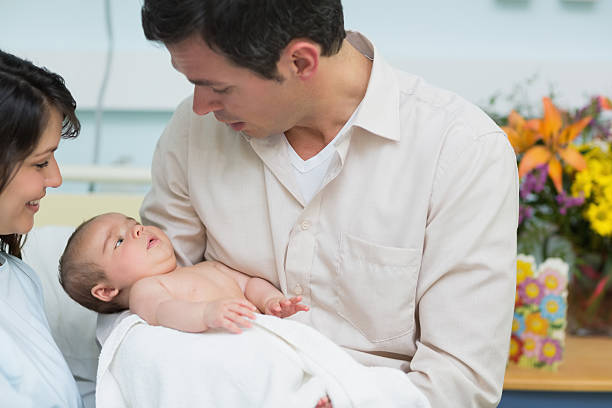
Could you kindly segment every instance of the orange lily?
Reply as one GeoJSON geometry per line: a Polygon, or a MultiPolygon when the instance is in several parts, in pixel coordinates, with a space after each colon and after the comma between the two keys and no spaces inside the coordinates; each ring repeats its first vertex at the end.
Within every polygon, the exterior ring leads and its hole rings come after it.
{"type": "Polygon", "coordinates": [[[532,129],[533,125],[532,120],[527,121],[518,113],[514,110],[512,110],[508,117],[508,126],[502,127],[515,151],[518,154],[524,152],[530,147],[539,139],[539,135],[532,129]]]}
{"type": "Polygon", "coordinates": [[[603,110],[612,110],[612,102],[607,98],[601,95],[597,97],[600,105],[603,110]]]}
{"type": "Polygon", "coordinates": [[[570,144],[584,129],[592,121],[590,116],[581,119],[564,127],[560,111],[555,107],[550,98],[546,97],[543,99],[544,111],[544,117],[533,121],[528,124],[539,136],[545,145],[534,145],[526,151],[519,164],[519,177],[522,177],[538,166],[548,163],[548,174],[558,192],[562,192],[562,172],[561,159],[567,164],[579,171],[586,169],[586,162],[580,152],[570,144]]]}

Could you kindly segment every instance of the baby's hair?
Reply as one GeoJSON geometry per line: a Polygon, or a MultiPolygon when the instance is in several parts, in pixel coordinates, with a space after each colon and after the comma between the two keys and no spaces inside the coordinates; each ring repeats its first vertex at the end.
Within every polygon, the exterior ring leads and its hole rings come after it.
{"type": "Polygon", "coordinates": [[[78,226],[69,238],[64,251],[59,262],[59,281],[63,288],[70,297],[82,306],[99,313],[114,313],[127,309],[114,300],[107,302],[103,301],[95,297],[91,293],[91,289],[97,284],[104,281],[106,277],[105,271],[98,265],[83,258],[81,254],[81,249],[85,243],[83,236],[87,226],[99,216],[97,216],[85,221],[78,226]]]}

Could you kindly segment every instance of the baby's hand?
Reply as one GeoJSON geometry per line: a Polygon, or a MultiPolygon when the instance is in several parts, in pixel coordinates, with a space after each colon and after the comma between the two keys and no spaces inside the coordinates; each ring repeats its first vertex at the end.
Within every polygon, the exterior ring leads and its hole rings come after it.
{"type": "Polygon", "coordinates": [[[204,312],[204,319],[205,323],[208,328],[223,328],[232,333],[241,334],[241,327],[251,327],[251,322],[244,318],[255,319],[255,316],[253,312],[257,310],[255,306],[245,299],[222,299],[206,304],[204,312]]]}
{"type": "Polygon", "coordinates": [[[329,401],[329,397],[325,396],[326,397],[322,397],[318,402],[315,408],[332,408],[332,404],[330,400],[329,401]]]}
{"type": "Polygon", "coordinates": [[[265,309],[264,313],[269,315],[273,315],[281,318],[288,317],[300,311],[308,311],[309,307],[300,303],[302,299],[302,296],[293,297],[288,299],[283,296],[273,298],[267,301],[265,305],[265,309]]]}

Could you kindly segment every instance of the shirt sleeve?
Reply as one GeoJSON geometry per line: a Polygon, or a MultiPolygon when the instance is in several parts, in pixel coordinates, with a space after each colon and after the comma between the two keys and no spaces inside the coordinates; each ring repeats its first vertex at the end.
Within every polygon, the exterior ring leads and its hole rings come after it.
{"type": "Polygon", "coordinates": [[[471,137],[468,127],[456,126],[450,133],[446,144],[441,152],[430,203],[421,268],[417,291],[417,314],[420,332],[417,343],[417,350],[410,365],[409,379],[429,397],[432,407],[495,407],[500,399],[509,346],[514,302],[516,263],[516,233],[518,218],[518,180],[515,155],[506,137],[501,131],[471,137]]]}
{"type": "Polygon", "coordinates": [[[189,139],[191,115],[191,98],[187,98],[178,108],[157,144],[151,165],[152,187],[145,197],[139,213],[143,224],[158,226],[166,233],[173,244],[178,264],[183,265],[192,265],[203,260],[206,243],[205,228],[191,203],[191,187],[189,183],[189,139]]]}

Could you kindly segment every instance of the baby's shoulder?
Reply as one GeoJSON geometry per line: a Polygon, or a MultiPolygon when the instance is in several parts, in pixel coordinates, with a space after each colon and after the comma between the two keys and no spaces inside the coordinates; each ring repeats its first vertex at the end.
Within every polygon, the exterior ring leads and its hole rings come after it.
{"type": "Polygon", "coordinates": [[[167,289],[167,283],[163,282],[163,277],[160,275],[151,276],[142,278],[135,282],[132,286],[130,290],[130,294],[138,293],[147,292],[155,290],[162,290],[167,289]]]}

